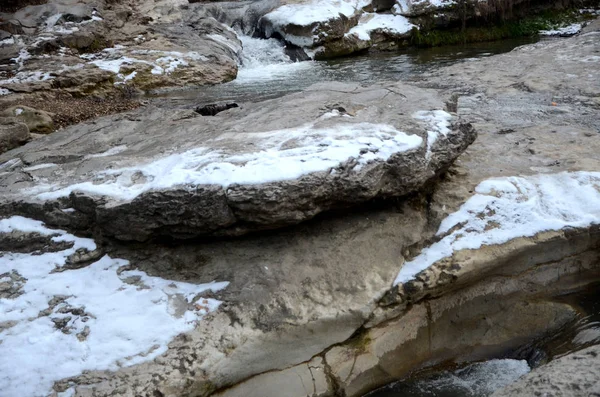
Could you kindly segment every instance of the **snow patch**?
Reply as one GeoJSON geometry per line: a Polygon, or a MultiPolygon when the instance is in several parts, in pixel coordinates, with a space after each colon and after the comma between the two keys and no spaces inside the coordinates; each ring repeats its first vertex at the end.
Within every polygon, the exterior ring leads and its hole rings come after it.
{"type": "Polygon", "coordinates": [[[41,72],[37,71],[35,72],[19,72],[11,78],[0,80],[0,84],[18,84],[34,82],[41,82],[53,79],[51,72],[41,72]]]}
{"type": "Polygon", "coordinates": [[[153,61],[149,61],[128,56],[120,56],[119,51],[126,48],[122,46],[116,46],[113,48],[104,49],[101,54],[107,54],[107,58],[99,58],[99,56],[94,54],[87,54],[80,56],[101,69],[109,71],[116,74],[121,81],[116,84],[135,78],[136,74],[131,73],[126,76],[120,73],[122,65],[144,64],[151,67],[151,73],[155,75],[172,74],[178,67],[189,66],[188,60],[208,62],[208,58],[196,52],[183,53],[175,51],[143,50],[135,50],[128,52],[132,55],[148,55],[155,54],[160,56],[153,61]]]}
{"type": "Polygon", "coordinates": [[[441,240],[424,249],[419,256],[405,263],[394,281],[394,285],[412,280],[418,273],[444,258],[452,256],[454,252],[467,249],[478,249],[482,246],[502,244],[519,237],[530,237],[540,232],[561,229],[568,227],[586,227],[600,222],[600,172],[565,172],[556,174],[489,179],[480,183],[476,188],[476,193],[456,212],[450,215],[442,222],[436,235],[442,237],[441,240]]]}
{"type": "Polygon", "coordinates": [[[539,31],[539,34],[545,36],[572,36],[580,32],[582,28],[582,24],[577,23],[568,26],[556,29],[550,30],[545,30],[539,31]]]}
{"type": "Polygon", "coordinates": [[[0,41],[0,46],[11,45],[15,44],[15,41],[13,37],[11,37],[1,40],[0,41]]]}
{"type": "Polygon", "coordinates": [[[6,233],[15,230],[53,236],[54,241],[72,242],[73,246],[62,251],[42,253],[36,255],[5,252],[0,257],[0,273],[16,273],[24,279],[21,289],[22,294],[13,299],[0,298],[0,323],[13,323],[0,331],[0,357],[11,358],[0,360],[0,388],[3,397],[46,396],[52,392],[54,381],[78,375],[87,370],[113,370],[151,360],[165,352],[168,344],[176,335],[192,330],[205,314],[216,309],[221,302],[211,299],[201,299],[198,294],[208,290],[217,291],[226,287],[228,282],[211,283],[198,285],[161,279],[137,270],[123,270],[128,261],[107,256],[83,268],[70,270],[64,268],[67,258],[78,250],[85,249],[89,251],[97,249],[93,240],[76,237],[61,230],[47,228],[39,221],[16,216],[11,218],[0,220],[0,232],[6,233]]]}
{"type": "Polygon", "coordinates": [[[314,0],[309,2],[297,4],[289,4],[279,7],[262,17],[269,20],[275,26],[284,26],[290,24],[301,26],[309,26],[313,24],[339,18],[339,13],[349,18],[361,10],[365,6],[369,4],[370,0],[314,0]]]}
{"type": "Polygon", "coordinates": [[[452,116],[448,113],[442,110],[435,110],[431,111],[420,111],[413,114],[413,118],[427,122],[431,126],[427,131],[428,138],[427,141],[427,153],[426,155],[427,159],[431,159],[432,154],[431,150],[435,142],[436,142],[440,135],[447,136],[447,134],[451,132],[450,127],[452,116]]]}
{"type": "Polygon", "coordinates": [[[232,184],[260,184],[295,179],[314,172],[328,172],[352,159],[356,159],[355,172],[373,161],[385,161],[395,154],[416,149],[422,145],[423,139],[416,135],[408,135],[389,125],[366,123],[341,123],[325,128],[315,128],[316,122],[324,120],[326,114],[318,120],[300,127],[266,132],[226,134],[212,140],[212,147],[201,147],[168,156],[140,166],[106,170],[96,174],[93,181],[84,182],[61,188],[53,185],[39,185],[28,192],[43,200],[50,200],[64,197],[77,190],[91,194],[108,196],[121,200],[130,200],[150,190],[168,189],[177,186],[220,185],[226,188],[232,184]],[[231,140],[252,142],[257,151],[242,153],[228,153],[226,144],[219,150],[220,141],[231,140]]]}
{"type": "Polygon", "coordinates": [[[9,95],[12,93],[10,90],[4,88],[0,88],[0,96],[9,95]]]}
{"type": "Polygon", "coordinates": [[[386,14],[365,13],[361,17],[357,25],[348,31],[347,35],[353,35],[364,41],[370,40],[370,35],[373,30],[381,30],[393,35],[401,35],[410,31],[415,25],[411,24],[405,16],[386,14]]]}

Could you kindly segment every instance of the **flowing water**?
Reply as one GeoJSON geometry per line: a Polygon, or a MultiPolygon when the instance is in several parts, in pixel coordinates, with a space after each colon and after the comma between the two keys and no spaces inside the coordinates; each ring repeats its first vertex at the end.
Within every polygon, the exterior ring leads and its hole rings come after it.
{"type": "Polygon", "coordinates": [[[372,84],[382,81],[408,81],[418,79],[419,75],[444,65],[460,62],[468,62],[475,59],[509,51],[520,45],[536,42],[538,38],[524,38],[501,41],[472,44],[465,46],[452,46],[424,49],[408,49],[401,52],[369,54],[327,61],[292,62],[284,52],[283,45],[274,39],[264,40],[242,36],[243,51],[242,60],[237,79],[229,83],[206,87],[157,94],[161,99],[170,101],[174,106],[191,104],[200,105],[221,102],[254,102],[279,97],[286,94],[299,91],[315,83],[326,81],[354,82],[372,84]]]}
{"type": "Polygon", "coordinates": [[[494,359],[483,362],[470,364],[465,367],[453,370],[444,370],[434,374],[396,382],[368,394],[364,397],[487,397],[497,390],[515,381],[520,377],[530,371],[531,367],[536,367],[561,356],[600,343],[600,285],[594,285],[581,292],[561,297],[557,300],[571,305],[578,310],[579,314],[575,321],[566,325],[556,333],[522,347],[516,351],[507,353],[508,358],[494,359]]]}

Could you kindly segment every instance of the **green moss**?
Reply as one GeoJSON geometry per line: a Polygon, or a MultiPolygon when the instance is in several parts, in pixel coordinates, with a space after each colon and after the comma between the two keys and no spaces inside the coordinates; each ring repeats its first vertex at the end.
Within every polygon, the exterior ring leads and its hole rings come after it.
{"type": "Polygon", "coordinates": [[[575,22],[579,19],[579,14],[573,10],[560,11],[552,10],[548,10],[536,16],[515,20],[500,21],[491,23],[487,26],[468,26],[464,31],[460,28],[456,28],[445,30],[433,30],[412,28],[411,37],[411,44],[420,47],[433,47],[437,46],[500,40],[511,38],[533,36],[537,35],[540,30],[554,29],[575,22]]]}
{"type": "Polygon", "coordinates": [[[360,332],[354,336],[347,342],[347,346],[355,350],[356,354],[358,354],[366,352],[368,347],[371,343],[371,339],[367,332],[360,332]]]}

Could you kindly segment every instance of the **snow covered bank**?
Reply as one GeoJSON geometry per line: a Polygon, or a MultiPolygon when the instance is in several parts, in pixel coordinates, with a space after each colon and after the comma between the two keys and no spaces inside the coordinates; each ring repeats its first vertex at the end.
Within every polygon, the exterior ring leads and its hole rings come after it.
{"type": "Polygon", "coordinates": [[[394,285],[412,280],[420,272],[442,259],[452,256],[454,252],[467,249],[477,249],[484,245],[502,244],[519,237],[530,237],[543,231],[558,230],[568,227],[586,227],[600,222],[600,173],[596,172],[565,173],[491,179],[484,181],[477,186],[475,195],[468,200],[458,211],[448,216],[441,224],[437,234],[441,240],[424,249],[419,256],[405,263],[394,281],[394,285]]]}
{"type": "Polygon", "coordinates": [[[423,139],[416,135],[409,135],[389,125],[366,123],[341,123],[325,128],[315,128],[317,122],[332,118],[346,119],[351,117],[335,110],[325,114],[315,121],[300,127],[281,130],[253,133],[239,133],[232,137],[226,134],[207,142],[211,146],[195,148],[133,167],[110,169],[97,173],[93,182],[87,181],[60,188],[54,185],[43,184],[31,189],[31,193],[41,200],[51,200],[67,196],[75,190],[91,194],[108,196],[121,200],[131,200],[145,192],[181,186],[218,185],[225,187],[235,184],[258,184],[295,179],[310,173],[332,170],[351,159],[356,159],[355,171],[374,161],[385,161],[395,154],[417,149],[423,144],[423,139]],[[231,138],[236,141],[235,148],[246,140],[253,145],[242,145],[252,150],[241,152],[230,152],[231,138]]]}
{"type": "Polygon", "coordinates": [[[67,243],[73,247],[57,251],[31,254],[0,252],[0,284],[11,285],[17,292],[9,297],[0,297],[0,393],[3,397],[48,396],[55,381],[78,375],[87,370],[114,370],[153,359],[166,351],[168,343],[179,334],[192,330],[205,314],[216,309],[221,302],[211,299],[200,298],[199,294],[208,290],[217,291],[226,287],[228,282],[211,283],[199,285],[172,281],[149,276],[145,272],[127,269],[128,261],[105,256],[89,265],[78,268],[69,265],[74,255],[92,252],[97,248],[93,240],[76,237],[64,231],[46,228],[41,222],[17,216],[0,220],[0,234],[18,231],[50,236],[55,243],[67,243]]]}
{"type": "Polygon", "coordinates": [[[580,32],[582,28],[582,24],[576,23],[564,27],[548,30],[543,30],[539,32],[540,35],[547,36],[572,36],[580,32]]]}

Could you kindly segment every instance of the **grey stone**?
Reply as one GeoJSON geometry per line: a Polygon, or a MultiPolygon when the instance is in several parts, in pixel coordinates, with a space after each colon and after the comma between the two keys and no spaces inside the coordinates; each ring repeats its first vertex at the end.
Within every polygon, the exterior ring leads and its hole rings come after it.
{"type": "Polygon", "coordinates": [[[27,125],[14,118],[0,117],[0,153],[7,151],[25,144],[30,138],[30,134],[27,125]]]}
{"type": "Polygon", "coordinates": [[[0,117],[14,117],[17,121],[26,125],[30,132],[45,134],[50,133],[54,131],[54,124],[51,115],[47,112],[29,107],[25,106],[17,105],[6,109],[0,113],[0,117]]]}
{"type": "MultiPolygon", "coordinates": [[[[476,135],[472,128],[456,119],[447,137],[440,137],[427,153],[425,139],[429,125],[412,117],[414,112],[425,109],[443,109],[444,105],[434,91],[419,89],[399,83],[366,88],[341,84],[315,86],[304,93],[291,95],[284,102],[276,100],[229,110],[214,117],[201,117],[193,113],[173,114],[169,111],[147,107],[124,116],[112,116],[53,134],[50,140],[34,141],[23,151],[0,157],[0,163],[19,157],[30,166],[49,162],[47,154],[55,148],[79,160],[70,160],[51,168],[30,171],[59,187],[89,180],[90,171],[147,163],[165,156],[160,153],[175,153],[205,145],[217,153],[240,156],[256,156],[256,149],[264,146],[270,131],[303,126],[312,121],[316,128],[346,128],[369,122],[375,124],[385,123],[407,133],[423,137],[423,142],[417,149],[394,153],[386,161],[374,160],[360,167],[355,167],[357,159],[351,157],[331,168],[302,175],[294,179],[253,184],[175,186],[142,193],[131,200],[81,193],[45,203],[36,200],[26,193],[34,184],[8,184],[2,182],[21,172],[18,167],[0,178],[6,193],[1,200],[4,211],[13,211],[16,205],[26,214],[34,212],[50,224],[54,224],[51,208],[66,206],[88,215],[86,229],[123,240],[143,241],[156,236],[185,237],[239,235],[251,231],[277,228],[302,222],[331,209],[356,205],[380,197],[399,197],[415,191],[444,170],[474,141],[476,135]],[[128,149],[112,156],[90,156],[120,145],[128,149]],[[344,117],[322,118],[324,114],[339,108],[349,113],[344,117]],[[162,126],[170,119],[168,132],[162,126]],[[44,206],[46,215],[35,209],[44,206]]],[[[60,214],[60,227],[81,229],[80,218],[71,223],[69,214],[60,214]]],[[[286,149],[303,148],[300,140],[287,138],[286,149]]]]}

